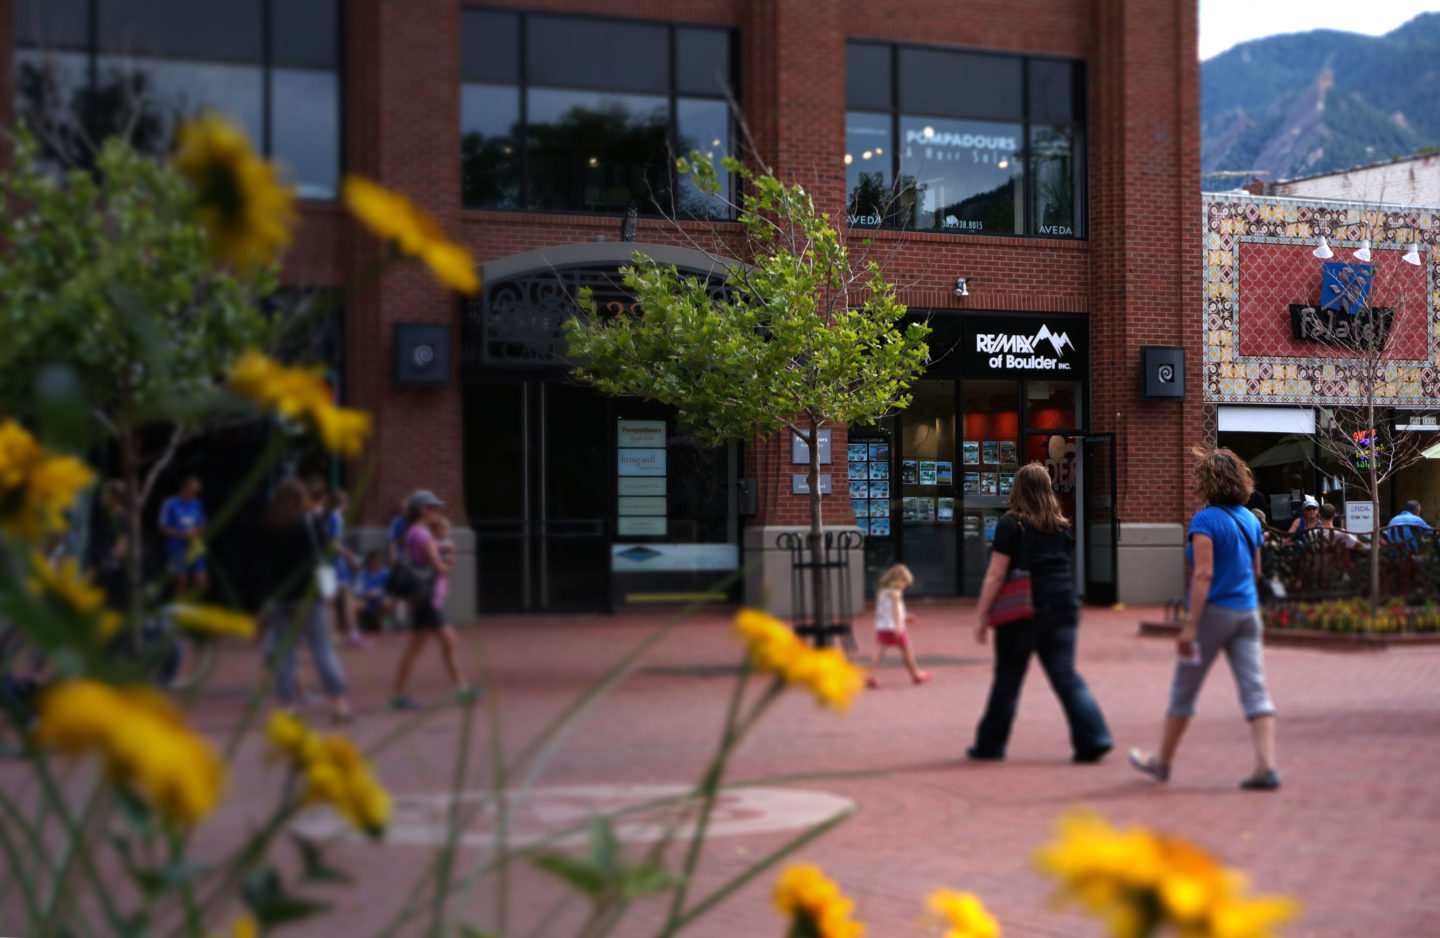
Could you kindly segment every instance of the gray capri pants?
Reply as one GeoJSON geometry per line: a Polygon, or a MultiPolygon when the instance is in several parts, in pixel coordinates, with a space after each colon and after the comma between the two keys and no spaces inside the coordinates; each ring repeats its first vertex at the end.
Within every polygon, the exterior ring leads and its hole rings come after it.
{"type": "Polygon", "coordinates": [[[1199,663],[1176,662],[1167,714],[1177,717],[1193,717],[1197,698],[1209,668],[1221,650],[1225,652],[1235,679],[1242,708],[1247,719],[1274,714],[1274,706],[1265,685],[1263,660],[1262,625],[1258,609],[1239,610],[1207,605],[1197,626],[1196,635],[1200,656],[1199,663]]]}

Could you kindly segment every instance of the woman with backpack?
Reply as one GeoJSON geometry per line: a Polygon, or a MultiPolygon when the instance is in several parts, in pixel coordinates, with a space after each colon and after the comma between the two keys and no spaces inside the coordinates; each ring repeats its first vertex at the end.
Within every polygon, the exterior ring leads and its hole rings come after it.
{"type": "Polygon", "coordinates": [[[407,691],[413,665],[427,639],[432,636],[438,640],[444,665],[459,697],[470,693],[470,687],[462,675],[458,659],[458,642],[453,628],[446,622],[443,609],[444,581],[452,566],[443,559],[431,528],[440,516],[438,510],[443,504],[431,491],[422,489],[413,493],[406,502],[406,528],[397,551],[396,567],[390,578],[390,589],[409,604],[411,635],[398,664],[390,705],[392,709],[402,710],[415,709],[420,705],[407,691]]]}

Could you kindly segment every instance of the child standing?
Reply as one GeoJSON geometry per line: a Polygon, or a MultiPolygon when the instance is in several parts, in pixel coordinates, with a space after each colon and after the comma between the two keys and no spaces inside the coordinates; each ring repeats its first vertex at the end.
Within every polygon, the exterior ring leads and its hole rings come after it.
{"type": "Polygon", "coordinates": [[[933,679],[931,674],[918,668],[909,642],[907,626],[915,621],[913,615],[907,613],[903,597],[904,590],[914,583],[913,573],[903,564],[894,564],[879,577],[875,606],[875,630],[877,646],[871,673],[865,682],[869,688],[880,688],[880,683],[876,675],[886,651],[891,647],[899,648],[913,684],[920,685],[933,679]]]}

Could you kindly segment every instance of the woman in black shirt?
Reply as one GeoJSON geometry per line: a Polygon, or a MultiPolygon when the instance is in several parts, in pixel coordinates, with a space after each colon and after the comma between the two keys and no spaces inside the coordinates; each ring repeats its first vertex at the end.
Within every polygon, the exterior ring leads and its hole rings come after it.
{"type": "Polygon", "coordinates": [[[1054,496],[1049,475],[1043,464],[1031,463],[1017,471],[1010,500],[1010,510],[999,522],[978,605],[979,622],[975,637],[981,645],[987,642],[991,607],[1012,566],[1030,571],[1034,617],[999,627],[995,629],[995,658],[993,678],[986,710],[977,728],[975,744],[966,751],[971,760],[1003,760],[1031,652],[1036,653],[1069,722],[1074,762],[1097,763],[1113,746],[1105,719],[1085,682],[1074,667],[1079,607],[1071,566],[1075,537],[1054,496]]]}

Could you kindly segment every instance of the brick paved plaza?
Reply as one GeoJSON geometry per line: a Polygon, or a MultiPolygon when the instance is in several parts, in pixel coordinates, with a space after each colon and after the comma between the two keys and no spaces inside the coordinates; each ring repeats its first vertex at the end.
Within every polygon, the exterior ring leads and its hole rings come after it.
{"type": "MultiPolygon", "coordinates": [[[[871,937],[938,933],[920,917],[926,894],[940,884],[978,892],[1011,937],[1101,935],[1095,922],[1046,908],[1047,885],[1028,862],[1060,813],[1082,803],[1120,823],[1141,822],[1190,836],[1253,875],[1256,891],[1294,893],[1304,901],[1304,916],[1285,933],[1291,936],[1432,936],[1440,933],[1436,843],[1440,836],[1440,647],[1354,653],[1278,648],[1267,651],[1271,688],[1279,708],[1282,792],[1242,793],[1235,784],[1249,769],[1249,744],[1227,670],[1213,673],[1169,787],[1156,786],[1124,766],[1124,748],[1155,745],[1173,651],[1170,642],[1135,637],[1137,622],[1159,610],[1086,611],[1080,649],[1081,666],[1110,720],[1118,750],[1099,766],[1072,766],[1063,721],[1038,669],[1032,670],[1006,764],[969,764],[962,757],[987,690],[988,652],[972,642],[968,605],[917,605],[916,645],[936,680],[921,689],[910,688],[897,661],[887,670],[884,690],[865,694],[845,717],[821,710],[797,694],[784,698],[734,760],[733,780],[789,773],[874,771],[871,777],[796,781],[794,798],[744,801],[723,808],[693,895],[701,895],[795,834],[792,817],[841,803],[804,794],[823,792],[855,803],[855,816],[803,851],[853,895],[871,937]]],[[[536,781],[541,786],[674,785],[697,779],[717,734],[739,651],[723,615],[709,611],[686,622],[647,655],[640,670],[592,710],[536,781]]],[[[606,617],[489,620],[463,632],[471,668],[478,668],[483,647],[503,716],[504,748],[512,753],[595,676],[663,620],[659,612],[606,617]]],[[[375,934],[393,914],[430,855],[424,846],[345,842],[335,856],[358,874],[358,889],[337,892],[338,911],[293,935],[375,934]]],[[[378,772],[400,799],[397,832],[415,807],[405,797],[446,791],[460,712],[448,708],[382,756],[378,772]]],[[[403,719],[381,709],[400,639],[387,635],[376,648],[345,654],[361,715],[354,732],[361,743],[375,740],[403,719]]],[[[766,876],[686,933],[713,938],[781,934],[766,876]]],[[[237,653],[228,658],[201,709],[201,725],[218,732],[233,721],[256,664],[237,653]]],[[[273,790],[274,774],[242,769],[223,811],[204,828],[208,841],[238,837],[252,807],[273,790]]],[[[525,934],[555,894],[549,880],[524,870],[514,877],[511,934],[525,934]]],[[[581,816],[587,795],[568,792],[536,816],[517,815],[516,828],[581,816]]],[[[643,904],[613,933],[646,936],[664,909],[643,904]]],[[[492,883],[469,900],[464,919],[482,927],[493,925],[492,883]]],[[[474,738],[473,790],[488,786],[488,734],[474,738]]],[[[418,686],[436,697],[443,680],[437,656],[423,660],[418,686]]],[[[574,933],[558,924],[545,934],[574,933]]],[[[579,918],[578,900],[564,917],[579,918]]]]}

